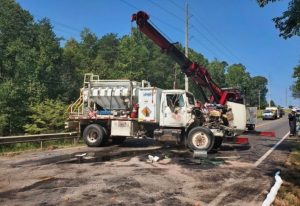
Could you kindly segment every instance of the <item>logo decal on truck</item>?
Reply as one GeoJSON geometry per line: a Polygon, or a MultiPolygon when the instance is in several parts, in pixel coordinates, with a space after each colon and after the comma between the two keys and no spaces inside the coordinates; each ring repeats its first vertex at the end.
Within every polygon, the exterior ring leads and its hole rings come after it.
{"type": "Polygon", "coordinates": [[[148,93],[144,93],[143,96],[152,96],[152,93],[150,92],[148,93]]]}

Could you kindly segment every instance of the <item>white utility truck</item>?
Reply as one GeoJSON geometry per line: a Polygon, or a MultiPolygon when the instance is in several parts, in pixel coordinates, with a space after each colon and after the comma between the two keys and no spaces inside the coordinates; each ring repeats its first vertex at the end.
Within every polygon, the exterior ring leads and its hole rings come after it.
{"type": "Polygon", "coordinates": [[[79,99],[69,107],[69,114],[68,125],[69,129],[77,128],[83,136],[85,143],[89,146],[102,146],[110,137],[116,143],[124,141],[128,137],[142,138],[145,137],[152,137],[159,141],[171,141],[181,144],[186,144],[191,150],[200,150],[209,151],[220,146],[224,138],[229,137],[235,137],[246,129],[246,109],[243,104],[228,102],[224,105],[207,104],[202,107],[196,107],[194,95],[184,90],[164,90],[151,86],[149,82],[145,81],[140,82],[125,80],[100,80],[98,75],[86,74],[84,80],[84,85],[81,89],[79,99]]]}

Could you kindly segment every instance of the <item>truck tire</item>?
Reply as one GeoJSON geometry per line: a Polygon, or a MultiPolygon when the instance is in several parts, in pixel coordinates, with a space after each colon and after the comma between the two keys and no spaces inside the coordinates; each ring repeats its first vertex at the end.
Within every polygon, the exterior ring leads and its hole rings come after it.
{"type": "Polygon", "coordinates": [[[83,132],[83,138],[86,144],[91,147],[95,147],[100,146],[104,143],[107,138],[107,135],[105,129],[99,125],[95,124],[91,124],[86,127],[83,132]]]}
{"type": "Polygon", "coordinates": [[[217,136],[215,136],[215,141],[214,142],[213,149],[217,149],[221,146],[223,141],[223,137],[217,136]]]}
{"type": "Polygon", "coordinates": [[[207,128],[198,126],[194,128],[189,131],[187,139],[188,147],[193,150],[201,150],[209,152],[213,147],[214,146],[215,138],[212,132],[207,128]]]}
{"type": "Polygon", "coordinates": [[[249,132],[250,131],[254,131],[255,129],[255,124],[251,124],[247,126],[249,132]]]}

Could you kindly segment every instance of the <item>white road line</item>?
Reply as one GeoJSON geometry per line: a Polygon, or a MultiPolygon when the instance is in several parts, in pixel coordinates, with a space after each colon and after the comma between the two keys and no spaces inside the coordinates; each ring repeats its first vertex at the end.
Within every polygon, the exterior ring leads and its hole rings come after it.
{"type": "Polygon", "coordinates": [[[289,132],[279,141],[270,149],[261,157],[254,163],[254,167],[256,167],[264,161],[277,147],[289,136],[289,132]]]}
{"type": "Polygon", "coordinates": [[[211,206],[216,206],[220,205],[220,204],[225,197],[229,194],[229,191],[222,191],[217,197],[210,202],[209,203],[208,205],[211,206]]]}
{"type": "MultiPolygon", "coordinates": [[[[258,165],[262,163],[262,161],[266,159],[281,143],[288,137],[290,132],[287,133],[287,134],[270,149],[261,157],[252,165],[255,167],[259,166],[258,165]]],[[[213,199],[208,205],[213,206],[215,206],[220,205],[220,204],[225,197],[226,196],[229,194],[229,191],[223,191],[213,199]]],[[[253,168],[251,168],[247,170],[246,173],[250,173],[251,172],[253,168]]],[[[229,184],[231,180],[228,180],[224,182],[228,184],[229,184]]],[[[235,183],[237,183],[236,181],[235,183]]]]}

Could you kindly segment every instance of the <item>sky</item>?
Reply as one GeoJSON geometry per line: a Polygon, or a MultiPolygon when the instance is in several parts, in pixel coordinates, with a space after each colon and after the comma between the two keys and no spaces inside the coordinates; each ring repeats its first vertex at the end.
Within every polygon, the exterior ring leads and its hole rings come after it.
{"type": "Polygon", "coordinates": [[[292,105],[300,106],[300,99],[292,99],[290,88],[294,80],[292,76],[294,67],[300,64],[300,37],[293,37],[286,40],[278,36],[279,32],[275,27],[272,18],[279,16],[287,9],[289,0],[285,0],[270,4],[263,8],[259,7],[255,0],[138,0],[16,0],[22,7],[27,10],[38,20],[46,17],[50,20],[58,37],[62,37],[66,40],[72,37],[80,41],[80,32],[87,27],[99,37],[109,33],[116,33],[120,37],[129,34],[134,25],[131,21],[131,15],[142,9],[150,15],[151,22],[173,42],[180,42],[183,46],[185,42],[185,6],[187,1],[189,10],[189,47],[202,54],[210,61],[217,59],[231,64],[238,63],[244,64],[251,76],[261,75],[269,79],[269,92],[267,98],[274,100],[276,104],[283,106],[292,105]]]}

